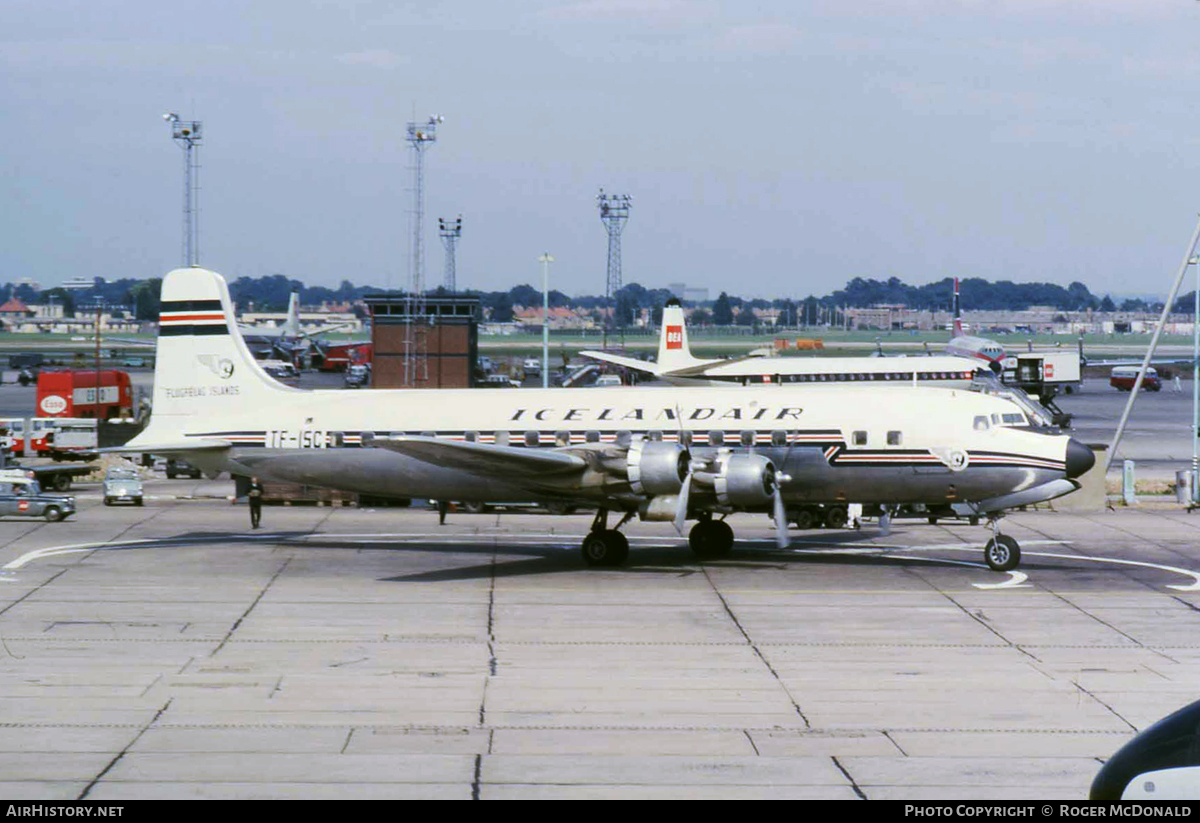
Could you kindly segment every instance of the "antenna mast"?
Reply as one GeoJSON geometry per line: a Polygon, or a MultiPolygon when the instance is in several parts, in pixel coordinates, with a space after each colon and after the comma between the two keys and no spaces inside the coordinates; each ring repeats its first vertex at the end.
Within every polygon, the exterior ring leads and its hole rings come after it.
{"type": "Polygon", "coordinates": [[[451,293],[456,292],[456,262],[455,257],[457,241],[461,237],[462,227],[462,218],[460,214],[456,221],[451,222],[439,217],[439,233],[446,251],[444,277],[444,287],[451,293]]]}

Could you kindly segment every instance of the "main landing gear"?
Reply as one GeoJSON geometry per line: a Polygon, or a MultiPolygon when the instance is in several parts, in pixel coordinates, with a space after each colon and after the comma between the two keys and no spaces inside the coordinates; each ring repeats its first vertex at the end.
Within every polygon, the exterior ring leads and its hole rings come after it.
{"type": "Polygon", "coordinates": [[[714,520],[709,516],[700,519],[689,532],[688,539],[689,545],[698,559],[704,560],[717,559],[727,556],[733,547],[734,535],[732,528],[723,520],[714,520]]]}
{"type": "Polygon", "coordinates": [[[984,560],[993,571],[1007,572],[1019,566],[1021,556],[1019,546],[1016,540],[1009,536],[1001,534],[999,530],[998,517],[991,517],[989,523],[993,532],[993,537],[986,545],[984,551],[984,560]]]}
{"type": "Polygon", "coordinates": [[[624,564],[629,555],[629,544],[624,534],[618,529],[634,517],[634,513],[627,512],[615,529],[607,529],[608,509],[600,508],[597,513],[589,533],[582,542],[581,551],[584,562],[590,567],[615,567],[624,564]]]}

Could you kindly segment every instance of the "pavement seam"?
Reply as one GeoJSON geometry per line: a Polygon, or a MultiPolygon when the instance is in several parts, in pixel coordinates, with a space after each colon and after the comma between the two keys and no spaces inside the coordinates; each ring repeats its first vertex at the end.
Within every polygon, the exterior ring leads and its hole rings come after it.
{"type": "Polygon", "coordinates": [[[85,800],[93,788],[107,773],[115,767],[146,732],[156,724],[172,703],[173,698],[169,698],[166,702],[147,723],[142,726],[138,732],[129,742],[84,789],[76,800],[85,800]]]}
{"type": "Polygon", "coordinates": [[[265,585],[254,600],[241,616],[236,620],[225,636],[208,657],[213,658],[221,651],[241,625],[244,620],[255,608],[276,580],[284,571],[290,563],[291,557],[284,559],[279,568],[265,585]]]}
{"type": "Polygon", "coordinates": [[[708,568],[702,565],[702,570],[712,590],[719,600],[728,616],[735,626],[745,639],[745,641],[770,673],[774,677],[795,711],[803,721],[806,728],[811,728],[811,724],[785,682],[749,635],[718,588],[709,573],[708,568]]]}
{"type": "Polygon", "coordinates": [[[1095,694],[1073,679],[1071,682],[1077,689],[1102,706],[1120,720],[1127,725],[1135,732],[1141,731],[1135,725],[1131,723],[1111,706],[1103,701],[1095,694]]]}
{"type": "Polygon", "coordinates": [[[851,787],[859,799],[865,800],[869,799],[857,783],[849,772],[841,763],[836,756],[831,756],[831,760],[836,767],[850,783],[851,787]]]}

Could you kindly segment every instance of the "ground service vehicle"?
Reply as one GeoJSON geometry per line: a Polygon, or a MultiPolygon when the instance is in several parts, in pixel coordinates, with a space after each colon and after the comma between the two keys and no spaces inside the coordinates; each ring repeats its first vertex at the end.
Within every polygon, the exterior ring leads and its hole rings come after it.
{"type": "Polygon", "coordinates": [[[42,417],[109,419],[133,415],[133,392],[129,373],[117,370],[100,370],[99,375],[100,392],[97,398],[97,370],[56,369],[42,372],[38,375],[36,404],[37,414],[42,417]]]}
{"type": "MultiPolygon", "coordinates": [[[[1132,391],[1140,368],[1132,366],[1119,366],[1113,368],[1110,377],[1110,386],[1121,391],[1132,391]]],[[[1154,368],[1148,366],[1141,386],[1144,390],[1157,392],[1161,390],[1161,380],[1154,368]]]]}

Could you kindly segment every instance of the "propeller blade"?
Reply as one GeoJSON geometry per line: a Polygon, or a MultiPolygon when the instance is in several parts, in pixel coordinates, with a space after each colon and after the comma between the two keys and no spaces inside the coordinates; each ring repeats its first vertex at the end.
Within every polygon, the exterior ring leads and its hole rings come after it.
{"type": "Polygon", "coordinates": [[[693,472],[690,463],[689,468],[681,486],[678,496],[678,502],[674,520],[674,525],[678,533],[682,535],[686,521],[688,510],[688,503],[693,472]]]}
{"type": "Polygon", "coordinates": [[[774,513],[776,532],[776,543],[779,548],[786,548],[790,543],[790,536],[788,532],[788,525],[781,487],[777,483],[774,493],[774,513]]]}

